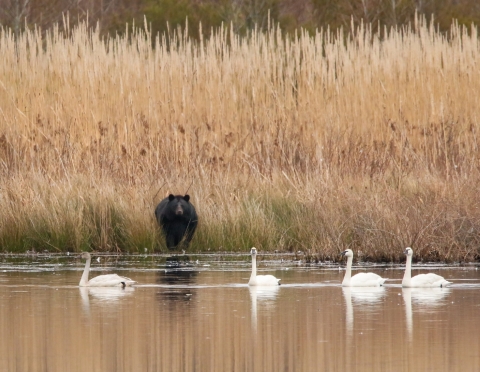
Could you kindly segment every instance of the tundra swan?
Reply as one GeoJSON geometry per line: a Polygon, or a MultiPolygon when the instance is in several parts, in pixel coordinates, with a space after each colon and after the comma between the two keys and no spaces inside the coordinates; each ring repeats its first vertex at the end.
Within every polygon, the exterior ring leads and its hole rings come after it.
{"type": "Polygon", "coordinates": [[[100,275],[88,280],[89,272],[91,261],[91,255],[87,252],[82,253],[82,258],[86,259],[86,264],[79,285],[81,287],[123,287],[130,286],[136,283],[136,282],[128,278],[124,277],[114,274],[100,275]]]}
{"type": "Polygon", "coordinates": [[[407,247],[404,252],[407,256],[406,263],[406,267],[404,275],[402,282],[402,287],[411,288],[421,288],[444,287],[452,283],[446,280],[441,276],[433,273],[421,274],[411,277],[411,270],[413,251],[410,247],[407,247]]]}
{"type": "Polygon", "coordinates": [[[280,285],[280,280],[282,279],[278,279],[272,275],[256,275],[256,259],[257,251],[255,247],[253,247],[250,252],[252,257],[252,271],[250,279],[248,283],[248,285],[253,286],[275,286],[280,285]]]}
{"type": "Polygon", "coordinates": [[[375,287],[382,286],[387,279],[383,278],[376,274],[371,272],[367,273],[359,273],[351,277],[351,270],[353,258],[353,251],[350,249],[348,249],[340,254],[347,257],[347,266],[345,275],[342,284],[343,287],[375,287]]]}

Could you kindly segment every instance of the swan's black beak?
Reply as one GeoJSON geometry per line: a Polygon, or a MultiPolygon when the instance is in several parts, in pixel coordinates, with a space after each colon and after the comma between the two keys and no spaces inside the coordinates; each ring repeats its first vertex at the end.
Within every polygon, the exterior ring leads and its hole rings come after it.
{"type": "Polygon", "coordinates": [[[344,256],[347,252],[346,250],[342,252],[341,251],[340,256],[344,256]]]}

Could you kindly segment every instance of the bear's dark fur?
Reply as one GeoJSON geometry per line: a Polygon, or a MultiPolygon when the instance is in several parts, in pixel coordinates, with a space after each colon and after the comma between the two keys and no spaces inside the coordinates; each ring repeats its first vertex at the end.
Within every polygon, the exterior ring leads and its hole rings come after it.
{"type": "Polygon", "coordinates": [[[184,247],[187,247],[192,239],[198,223],[198,217],[194,206],[189,202],[190,198],[189,195],[182,196],[170,194],[167,198],[163,199],[158,205],[155,210],[155,215],[158,222],[162,229],[166,239],[166,244],[168,249],[176,249],[183,240],[184,247]]]}

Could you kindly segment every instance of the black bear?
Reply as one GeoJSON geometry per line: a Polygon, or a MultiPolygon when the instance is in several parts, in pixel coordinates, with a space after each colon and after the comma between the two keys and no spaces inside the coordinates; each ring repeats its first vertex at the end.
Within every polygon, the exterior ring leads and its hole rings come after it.
{"type": "Polygon", "coordinates": [[[168,249],[176,249],[184,238],[184,246],[187,247],[192,239],[198,223],[198,217],[194,206],[189,202],[190,198],[189,195],[182,196],[170,194],[167,198],[163,199],[158,205],[155,210],[155,214],[157,221],[161,227],[166,238],[166,244],[168,249]]]}

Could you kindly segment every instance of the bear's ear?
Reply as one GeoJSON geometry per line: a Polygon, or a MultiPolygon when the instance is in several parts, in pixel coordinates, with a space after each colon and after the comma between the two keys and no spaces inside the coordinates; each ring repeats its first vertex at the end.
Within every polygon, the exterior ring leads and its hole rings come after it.
{"type": "Polygon", "coordinates": [[[172,194],[170,194],[168,198],[170,202],[171,201],[175,199],[175,196],[172,194]]]}
{"type": "Polygon", "coordinates": [[[187,203],[189,201],[190,197],[187,193],[184,197],[184,199],[187,203]]]}

